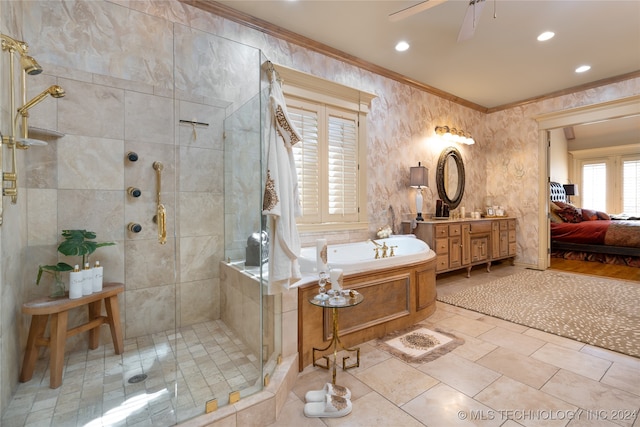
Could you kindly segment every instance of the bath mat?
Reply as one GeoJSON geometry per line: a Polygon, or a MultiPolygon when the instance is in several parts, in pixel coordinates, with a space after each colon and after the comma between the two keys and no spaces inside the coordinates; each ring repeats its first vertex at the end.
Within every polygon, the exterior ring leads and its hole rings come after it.
{"type": "Polygon", "coordinates": [[[376,341],[376,347],[388,352],[406,362],[411,363],[422,363],[434,360],[439,357],[451,351],[460,345],[464,343],[464,340],[438,329],[433,330],[429,329],[423,325],[415,325],[407,329],[393,332],[382,338],[376,341]]]}

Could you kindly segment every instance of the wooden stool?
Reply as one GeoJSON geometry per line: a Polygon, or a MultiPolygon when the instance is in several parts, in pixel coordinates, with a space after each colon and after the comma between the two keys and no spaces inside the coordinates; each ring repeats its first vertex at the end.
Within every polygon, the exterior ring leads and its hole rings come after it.
{"type": "Polygon", "coordinates": [[[99,327],[105,323],[109,324],[116,354],[121,354],[123,350],[123,338],[120,319],[118,300],[118,294],[124,291],[124,283],[106,283],[101,291],[77,299],[61,298],[40,298],[23,304],[22,313],[32,315],[27,344],[19,380],[24,383],[31,379],[34,371],[38,353],[37,347],[41,346],[50,347],[50,388],[56,389],[62,384],[65,344],[67,338],[82,332],[89,331],[89,349],[96,349],[99,344],[99,327]],[[86,305],[88,306],[89,319],[87,323],[67,330],[68,316],[68,310],[86,305]],[[49,317],[51,317],[50,337],[45,339],[44,334],[49,317]],[[105,300],[106,316],[101,315],[102,300],[105,300]]]}

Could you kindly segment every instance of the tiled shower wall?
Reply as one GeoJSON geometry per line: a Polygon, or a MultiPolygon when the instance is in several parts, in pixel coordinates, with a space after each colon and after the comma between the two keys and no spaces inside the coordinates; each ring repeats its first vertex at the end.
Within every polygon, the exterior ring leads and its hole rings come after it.
{"type": "MultiPolygon", "coordinates": [[[[219,262],[224,255],[223,125],[225,117],[259,92],[259,50],[172,23],[172,21],[108,2],[2,2],[3,18],[6,10],[10,19],[0,31],[30,42],[30,53],[40,62],[45,72],[28,78],[28,100],[52,84],[63,86],[67,95],[58,101],[50,97],[31,110],[30,126],[64,133],[63,138],[32,131],[30,136],[49,141],[49,145],[19,152],[20,184],[19,203],[6,211],[2,248],[12,255],[2,258],[2,402],[6,402],[16,382],[29,321],[18,309],[23,302],[49,293],[47,276],[39,287],[34,286],[38,264],[79,263],[79,259],[59,258],[56,249],[63,229],[80,228],[96,231],[99,241],[113,241],[117,245],[98,249],[91,259],[103,264],[105,281],[125,282],[126,292],[119,297],[125,339],[220,318],[220,281],[219,262]],[[151,164],[157,160],[163,163],[161,200],[167,210],[168,244],[159,245],[153,217],[156,212],[156,176],[151,164]],[[142,196],[134,199],[125,192],[129,185],[141,189],[142,196]],[[135,234],[126,230],[130,222],[142,224],[142,232],[135,234]],[[137,153],[140,159],[134,163],[125,159],[129,150],[137,153]],[[193,126],[178,123],[181,118],[208,124],[193,126]]],[[[82,334],[67,341],[67,350],[86,345],[82,334]]],[[[3,133],[9,115],[3,105],[3,133]]],[[[85,314],[79,313],[69,322],[77,322],[85,314]]]]}

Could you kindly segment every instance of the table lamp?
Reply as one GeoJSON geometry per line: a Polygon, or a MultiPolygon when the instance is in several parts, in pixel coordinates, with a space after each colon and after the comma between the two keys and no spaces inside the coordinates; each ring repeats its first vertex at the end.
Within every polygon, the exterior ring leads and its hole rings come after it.
{"type": "Polygon", "coordinates": [[[417,214],[416,221],[423,221],[422,212],[423,201],[422,190],[423,187],[428,187],[428,168],[421,166],[420,161],[418,167],[410,167],[410,187],[417,189],[416,196],[416,208],[417,214]]]}

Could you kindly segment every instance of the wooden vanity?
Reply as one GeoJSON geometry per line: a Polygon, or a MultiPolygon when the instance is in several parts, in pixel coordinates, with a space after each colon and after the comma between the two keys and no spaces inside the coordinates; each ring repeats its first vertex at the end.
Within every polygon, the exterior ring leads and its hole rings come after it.
{"type": "Polygon", "coordinates": [[[491,262],[496,260],[509,259],[513,261],[516,255],[516,219],[512,217],[500,217],[500,218],[429,220],[418,222],[415,229],[411,229],[411,222],[405,220],[402,224],[403,234],[415,234],[417,238],[426,242],[437,254],[436,267],[436,274],[466,268],[468,278],[474,265],[486,264],[487,271],[490,271],[491,262]]]}

